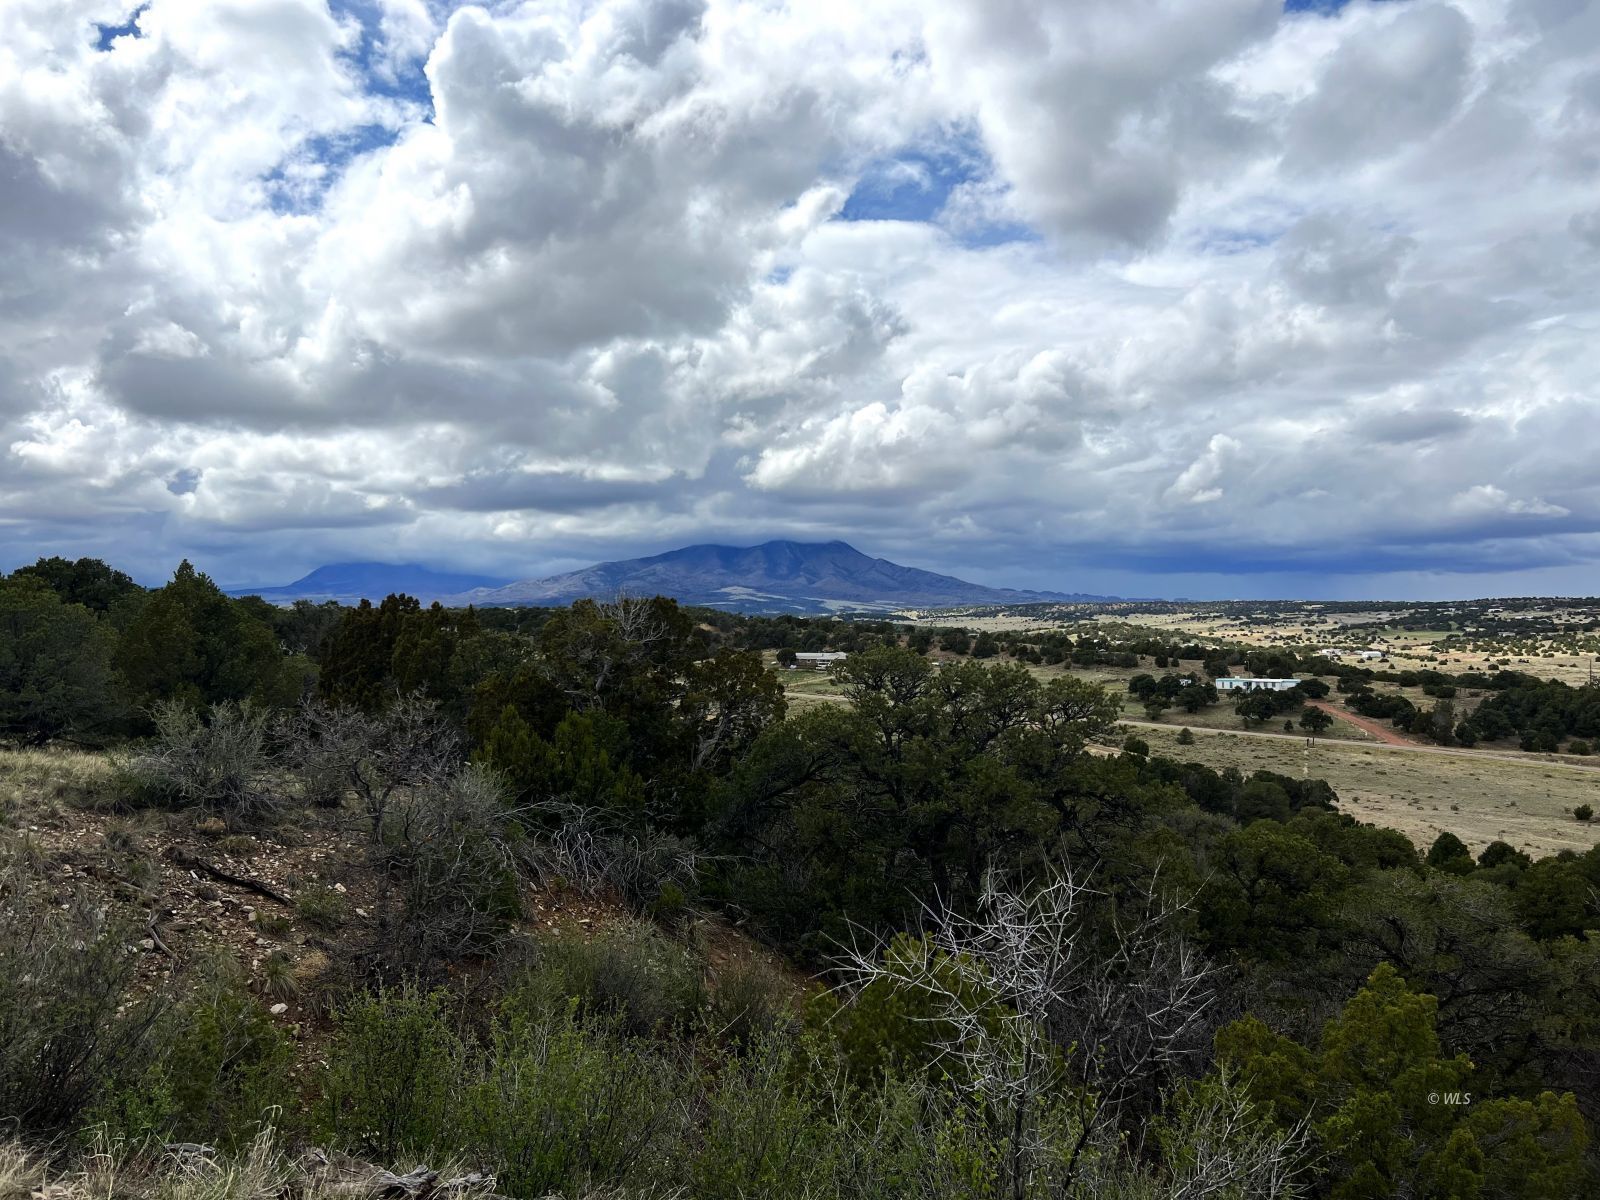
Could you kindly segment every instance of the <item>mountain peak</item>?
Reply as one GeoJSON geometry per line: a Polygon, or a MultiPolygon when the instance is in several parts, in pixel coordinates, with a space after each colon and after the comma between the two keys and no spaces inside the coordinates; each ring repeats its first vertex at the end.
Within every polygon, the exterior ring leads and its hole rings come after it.
{"type": "Polygon", "coordinates": [[[610,598],[620,593],[671,596],[686,604],[748,612],[823,613],[848,609],[890,611],[908,607],[930,608],[982,603],[1023,603],[1070,599],[1058,593],[1023,592],[991,588],[867,555],[842,540],[815,542],[778,539],[743,547],[709,543],[696,544],[637,559],[609,562],[547,578],[523,581],[500,588],[475,590],[451,598],[452,603],[485,606],[557,606],[584,598],[610,598]]]}
{"type": "Polygon", "coordinates": [[[350,605],[366,598],[376,603],[391,593],[405,593],[427,602],[470,590],[505,586],[508,581],[502,577],[442,571],[420,564],[391,564],[375,562],[346,562],[321,565],[292,583],[280,586],[227,588],[228,593],[235,596],[256,595],[275,603],[286,604],[302,598],[319,602],[331,600],[350,605]]]}

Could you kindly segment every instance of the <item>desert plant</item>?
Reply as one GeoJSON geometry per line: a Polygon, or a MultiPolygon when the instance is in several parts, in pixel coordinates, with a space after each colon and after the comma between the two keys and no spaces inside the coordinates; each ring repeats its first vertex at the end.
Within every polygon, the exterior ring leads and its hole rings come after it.
{"type": "Polygon", "coordinates": [[[374,842],[382,839],[390,803],[412,791],[436,789],[458,770],[462,752],[457,736],[436,705],[420,695],[406,695],[377,715],[307,700],[293,717],[279,724],[278,731],[286,763],[299,775],[304,798],[322,805],[337,805],[348,791],[354,794],[366,815],[374,842]]]}
{"type": "Polygon", "coordinates": [[[1176,739],[1177,744],[1186,746],[1193,745],[1196,739],[1191,729],[1184,727],[1179,732],[1176,739]]]}
{"type": "Polygon", "coordinates": [[[131,1103],[124,1112],[142,1112],[146,1129],[128,1128],[129,1133],[148,1133],[188,1140],[214,1141],[235,1149],[292,1108],[293,1092],[288,1077],[291,1048],[258,999],[247,990],[241,968],[230,957],[220,954],[201,962],[189,981],[191,989],[162,1026],[162,1049],[150,1072],[128,1093],[131,1103]]]}
{"type": "Polygon", "coordinates": [[[751,1045],[763,1037],[791,1026],[796,1018],[790,986],[776,970],[758,957],[747,956],[732,961],[717,973],[707,1015],[707,1024],[717,1037],[742,1045],[751,1045]]]}
{"type": "Polygon", "coordinates": [[[471,1093],[472,1141],[498,1165],[499,1184],[509,1195],[583,1194],[587,1188],[600,1185],[653,1191],[671,1179],[690,1140],[697,1072],[685,1049],[674,1044],[626,1037],[609,1021],[583,1018],[569,1008],[555,1013],[516,1012],[498,1026],[484,1076],[471,1093]]]}
{"type": "Polygon", "coordinates": [[[209,808],[237,820],[258,820],[272,813],[278,802],[269,785],[270,756],[267,741],[267,714],[246,704],[218,703],[205,716],[179,701],[161,701],[150,710],[157,733],[141,752],[119,765],[120,789],[125,802],[138,806],[209,808]]]}
{"type": "Polygon", "coordinates": [[[454,1030],[443,993],[428,993],[409,986],[360,996],[338,1011],[317,1120],[322,1134],[359,1152],[387,1159],[403,1153],[418,1154],[458,1143],[464,1113],[459,1101],[471,1067],[467,1047],[454,1030]]]}
{"type": "Polygon", "coordinates": [[[497,776],[483,767],[469,766],[431,786],[408,790],[387,808],[380,844],[373,848],[382,870],[378,901],[378,951],[384,967],[402,973],[426,972],[439,963],[490,950],[507,934],[511,922],[520,912],[520,877],[507,830],[512,816],[497,776]]]}
{"type": "Polygon", "coordinates": [[[753,1045],[749,1054],[726,1061],[707,1090],[703,1132],[689,1170],[692,1194],[699,1200],[779,1200],[784,1197],[832,1194],[843,1161],[849,1154],[847,1140],[816,1094],[794,1086],[794,1079],[811,1066],[793,1040],[762,1038],[753,1045]]]}
{"type": "Polygon", "coordinates": [[[1573,813],[1575,819],[1581,822],[1588,822],[1592,820],[1594,811],[1591,805],[1585,803],[1579,805],[1574,808],[1573,813]]]}
{"type": "Polygon", "coordinates": [[[690,1026],[706,1001],[701,966],[690,953],[648,923],[637,920],[605,931],[589,939],[574,933],[559,934],[539,942],[534,962],[515,987],[509,1003],[513,1011],[551,1013],[574,1003],[581,1015],[614,1019],[622,1031],[639,1035],[690,1026]]]}
{"type": "Polygon", "coordinates": [[[1026,893],[1008,890],[994,871],[988,873],[973,916],[940,907],[927,909],[926,954],[853,949],[840,965],[849,985],[860,991],[882,983],[920,998],[937,1038],[936,1048],[969,1078],[996,1154],[987,1165],[1006,1192],[1023,1197],[1036,1179],[1052,1194],[1071,1194],[1097,1149],[1115,1141],[1124,1114],[1150,1105],[1154,1096],[1205,1049],[1205,1014],[1214,1001],[1215,970],[1184,941],[1179,931],[1188,908],[1161,896],[1153,880],[1138,900],[1121,908],[1064,869],[1026,893]]]}
{"type": "Polygon", "coordinates": [[[278,949],[268,954],[262,965],[262,988],[268,997],[280,1001],[290,1001],[297,998],[301,991],[301,982],[292,959],[286,951],[278,949]]]}
{"type": "Polygon", "coordinates": [[[697,890],[703,857],[692,843],[670,834],[656,831],[636,833],[614,828],[601,811],[569,805],[548,803],[532,807],[530,814],[542,819],[549,831],[529,840],[520,852],[534,880],[543,886],[562,885],[591,896],[612,891],[637,913],[679,919],[687,914],[697,890]]]}
{"type": "Polygon", "coordinates": [[[0,1006],[0,1113],[28,1133],[67,1128],[122,1078],[139,1073],[153,1051],[155,1029],[168,1005],[164,991],[135,997],[138,961],[127,950],[138,934],[80,895],[59,903],[25,844],[11,838],[0,844],[0,1006]]]}
{"type": "Polygon", "coordinates": [[[334,889],[322,884],[314,884],[300,889],[295,898],[295,907],[298,917],[314,928],[324,931],[333,931],[344,925],[348,919],[349,906],[344,896],[334,889]]]}

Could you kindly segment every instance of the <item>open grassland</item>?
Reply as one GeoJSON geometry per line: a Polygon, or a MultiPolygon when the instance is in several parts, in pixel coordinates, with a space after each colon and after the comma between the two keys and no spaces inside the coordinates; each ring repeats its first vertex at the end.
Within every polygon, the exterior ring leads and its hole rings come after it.
{"type": "MultiPolygon", "coordinates": [[[[1512,627],[1491,633],[1473,631],[1468,620],[1453,629],[1405,629],[1402,624],[1408,615],[1405,609],[1376,608],[1364,611],[1328,612],[1309,606],[1303,614],[1250,614],[1201,608],[1192,610],[1141,613],[1132,618],[1138,626],[1174,637],[1274,648],[1369,648],[1385,650],[1387,661],[1358,664],[1396,670],[1430,668],[1450,672],[1490,672],[1503,667],[1576,685],[1586,682],[1595,668],[1597,648],[1593,634],[1561,631],[1593,619],[1593,609],[1543,609],[1500,615],[1512,627]],[[1515,627],[1526,623],[1526,633],[1515,627]]],[[[1102,613],[1098,619],[1101,624],[1128,624],[1129,613],[1102,613]]]]}
{"type": "MultiPolygon", "coordinates": [[[[1498,838],[1538,856],[1563,849],[1586,850],[1600,839],[1600,822],[1585,825],[1571,815],[1577,804],[1600,806],[1600,768],[1543,754],[1523,754],[1511,746],[1474,752],[1426,746],[1384,747],[1364,731],[1341,719],[1309,748],[1303,734],[1285,735],[1280,720],[1246,732],[1228,700],[1195,714],[1170,709],[1159,723],[1148,722],[1143,707],[1125,689],[1134,669],[1099,666],[1071,669],[1072,675],[1105,685],[1121,701],[1124,721],[1157,754],[1247,773],[1265,769],[1297,777],[1324,777],[1338,793],[1345,810],[1365,821],[1396,828],[1425,848],[1442,831],[1449,830],[1477,849],[1498,838]],[[1194,745],[1179,746],[1176,736],[1185,726],[1195,734],[1194,745]]],[[[845,702],[839,682],[827,672],[779,672],[792,713],[820,704],[845,702]]],[[[1061,666],[1029,666],[1030,672],[1044,680],[1070,672],[1061,666]]],[[[1457,706],[1468,709],[1474,701],[1462,696],[1457,706]]],[[[1402,689],[1423,703],[1419,689],[1402,689]]],[[[1182,671],[1199,665],[1183,663],[1182,671]]]]}
{"type": "Polygon", "coordinates": [[[1425,848],[1442,831],[1452,831],[1476,851],[1497,838],[1537,856],[1565,849],[1586,850],[1600,841],[1600,825],[1578,822],[1570,813],[1576,805],[1600,801],[1600,770],[1528,757],[1526,762],[1480,755],[1443,753],[1319,739],[1313,747],[1300,738],[1232,734],[1195,729],[1195,744],[1183,747],[1167,729],[1142,725],[1138,731],[1156,754],[1244,772],[1267,770],[1297,777],[1324,778],[1335,789],[1345,810],[1361,820],[1398,829],[1425,848]]]}

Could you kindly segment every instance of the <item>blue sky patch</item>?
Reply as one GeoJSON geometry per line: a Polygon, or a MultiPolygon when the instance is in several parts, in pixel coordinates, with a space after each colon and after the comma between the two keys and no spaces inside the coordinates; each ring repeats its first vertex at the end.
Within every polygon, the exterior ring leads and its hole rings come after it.
{"type": "Polygon", "coordinates": [[[936,219],[955,187],[982,177],[984,162],[964,153],[939,154],[913,151],[871,165],[862,176],[839,214],[844,221],[891,220],[926,222],[936,219]]]}
{"type": "Polygon", "coordinates": [[[417,105],[423,109],[427,120],[432,120],[433,110],[431,87],[424,71],[425,61],[420,57],[394,62],[387,61],[384,55],[380,32],[380,12],[372,0],[329,0],[330,11],[337,17],[352,17],[360,23],[363,33],[356,46],[344,56],[360,72],[366,88],[370,93],[417,105]]]}
{"type": "Polygon", "coordinates": [[[123,23],[112,25],[96,23],[94,27],[97,33],[96,50],[103,52],[109,52],[115,39],[126,36],[139,37],[143,36],[138,27],[139,18],[149,8],[149,3],[141,3],[133,10],[123,23]]]}
{"type": "Polygon", "coordinates": [[[262,177],[272,211],[281,214],[296,214],[316,211],[325,195],[354,158],[397,141],[399,130],[381,125],[362,125],[335,137],[315,136],[302,143],[293,155],[262,177]]]}
{"type": "MultiPolygon", "coordinates": [[[[847,221],[903,221],[923,223],[939,223],[954,192],[963,185],[980,183],[992,173],[990,161],[975,136],[960,136],[939,149],[916,149],[874,162],[863,171],[836,219],[847,221]]],[[[996,222],[973,228],[950,228],[954,240],[967,247],[983,247],[1037,239],[1035,232],[1015,222],[996,222]]]]}

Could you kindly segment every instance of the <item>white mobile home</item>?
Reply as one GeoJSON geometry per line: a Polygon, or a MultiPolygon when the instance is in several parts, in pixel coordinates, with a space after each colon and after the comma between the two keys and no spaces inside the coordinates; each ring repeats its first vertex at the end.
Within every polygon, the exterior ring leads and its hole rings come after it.
{"type": "Polygon", "coordinates": [[[1221,677],[1214,680],[1214,685],[1219,692],[1256,690],[1283,691],[1291,689],[1300,683],[1299,679],[1289,678],[1221,677]]]}

